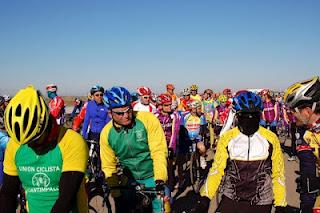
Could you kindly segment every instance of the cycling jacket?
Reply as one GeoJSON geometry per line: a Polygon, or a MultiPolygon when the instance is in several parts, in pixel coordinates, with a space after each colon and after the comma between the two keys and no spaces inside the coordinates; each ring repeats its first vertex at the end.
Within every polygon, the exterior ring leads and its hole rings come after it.
{"type": "Polygon", "coordinates": [[[54,98],[50,100],[49,105],[50,113],[56,120],[58,125],[60,125],[64,123],[64,115],[65,111],[64,106],[64,100],[59,96],[55,96],[54,98]]]}
{"type": "Polygon", "coordinates": [[[150,112],[155,113],[156,111],[156,107],[152,104],[151,103],[147,105],[142,104],[140,101],[135,101],[137,102],[133,102],[132,105],[134,111],[139,111],[150,112]]]}
{"type": "Polygon", "coordinates": [[[278,103],[273,101],[268,101],[270,102],[264,102],[263,105],[263,114],[267,123],[272,123],[274,121],[279,119],[279,107],[278,103]],[[276,109],[278,113],[276,114],[276,109]]]}
{"type": "Polygon", "coordinates": [[[94,133],[100,133],[103,128],[110,120],[110,118],[108,114],[108,110],[104,103],[97,104],[96,101],[92,100],[93,101],[89,101],[86,110],[85,117],[83,125],[82,134],[86,140],[87,140],[89,131],[90,131],[94,133]]]}
{"type": "Polygon", "coordinates": [[[182,118],[181,124],[188,132],[189,139],[192,140],[196,139],[201,137],[200,132],[202,126],[206,125],[206,119],[204,115],[203,114],[200,116],[194,116],[189,112],[185,114],[184,114],[182,118]]]}
{"type": "Polygon", "coordinates": [[[109,122],[103,129],[100,136],[100,153],[102,168],[106,178],[111,177],[116,171],[117,157],[121,165],[124,169],[128,169],[136,180],[141,180],[153,177],[157,180],[167,181],[167,154],[168,152],[164,132],[158,119],[150,112],[134,112],[132,126],[119,128],[113,122],[109,122]]]}
{"type": "MultiPolygon", "coordinates": [[[[88,148],[82,137],[77,133],[72,130],[63,130],[61,126],[56,146],[44,154],[36,154],[34,150],[27,145],[29,144],[20,145],[11,138],[6,149],[4,164],[4,173],[11,176],[18,176],[26,193],[26,196],[28,212],[50,212],[59,196],[59,184],[62,173],[66,172],[75,171],[83,173],[86,171],[88,156],[88,148]]],[[[74,212],[88,212],[86,195],[83,181],[83,185],[81,186],[77,195],[77,200],[74,204],[74,212]]]]}
{"type": "Polygon", "coordinates": [[[174,112],[168,115],[165,115],[160,112],[157,112],[155,115],[159,120],[164,131],[167,143],[168,148],[172,148],[175,152],[178,139],[180,123],[181,122],[180,119],[181,119],[180,115],[176,112],[174,112]]]}
{"type": "Polygon", "coordinates": [[[210,170],[205,184],[201,190],[201,195],[213,198],[220,184],[222,177],[225,176],[225,180],[222,185],[224,195],[232,200],[249,202],[253,205],[270,205],[274,201],[274,206],[286,206],[286,194],[283,157],[279,141],[275,134],[263,127],[259,127],[258,131],[249,137],[241,133],[237,127],[224,133],[218,142],[217,149],[213,165],[210,170]]]}
{"type": "Polygon", "coordinates": [[[86,114],[86,110],[87,108],[88,102],[85,102],[78,115],[74,118],[73,123],[72,129],[76,131],[79,131],[81,125],[84,120],[86,114]]]}

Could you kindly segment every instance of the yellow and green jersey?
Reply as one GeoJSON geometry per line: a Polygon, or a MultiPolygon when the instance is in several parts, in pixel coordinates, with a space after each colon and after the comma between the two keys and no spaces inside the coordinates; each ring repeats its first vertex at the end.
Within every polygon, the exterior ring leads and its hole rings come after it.
{"type": "Polygon", "coordinates": [[[150,112],[137,112],[133,118],[134,119],[134,125],[129,128],[124,128],[118,129],[114,126],[113,122],[109,122],[104,128],[101,133],[100,140],[100,150],[102,169],[106,177],[111,177],[116,171],[116,165],[117,161],[116,157],[119,159],[121,166],[129,170],[136,180],[140,180],[147,179],[152,177],[156,180],[160,180],[167,181],[167,145],[164,132],[158,119],[150,112]]]}
{"type": "MultiPolygon", "coordinates": [[[[18,176],[26,193],[27,207],[28,212],[32,213],[45,212],[50,212],[59,195],[59,185],[61,174],[64,172],[72,171],[85,172],[88,158],[88,149],[86,144],[81,135],[72,130],[62,131],[63,127],[61,127],[59,133],[57,146],[44,154],[39,155],[31,148],[27,144],[21,145],[10,139],[6,150],[4,164],[4,173],[13,176],[18,176]]],[[[77,199],[72,212],[88,212],[87,199],[83,181],[77,195],[77,199]]]]}

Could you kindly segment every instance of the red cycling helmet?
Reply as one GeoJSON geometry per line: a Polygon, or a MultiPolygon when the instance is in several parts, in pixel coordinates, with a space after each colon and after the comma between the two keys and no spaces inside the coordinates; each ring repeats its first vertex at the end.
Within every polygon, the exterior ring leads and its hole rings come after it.
{"type": "Polygon", "coordinates": [[[142,86],[137,88],[137,93],[141,96],[151,95],[151,91],[150,88],[142,86]]]}
{"type": "Polygon", "coordinates": [[[168,94],[162,94],[158,96],[158,100],[161,105],[170,104],[172,104],[172,99],[170,95],[168,94]]]}

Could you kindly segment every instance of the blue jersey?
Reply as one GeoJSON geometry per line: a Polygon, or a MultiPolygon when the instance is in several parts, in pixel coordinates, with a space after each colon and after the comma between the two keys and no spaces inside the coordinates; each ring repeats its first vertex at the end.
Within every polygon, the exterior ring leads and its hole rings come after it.
{"type": "Polygon", "coordinates": [[[86,140],[88,137],[88,128],[90,125],[90,131],[94,133],[100,133],[105,125],[111,120],[108,114],[108,110],[106,106],[102,103],[98,104],[94,101],[89,101],[87,106],[86,113],[83,125],[82,134],[86,140]]]}
{"type": "Polygon", "coordinates": [[[194,116],[190,114],[192,113],[188,113],[184,115],[182,121],[182,126],[184,126],[188,132],[189,139],[192,140],[193,140],[200,137],[200,132],[201,126],[205,125],[206,123],[206,119],[204,115],[198,116],[194,116]]]}
{"type": "Polygon", "coordinates": [[[0,131],[0,186],[2,185],[3,179],[3,168],[4,152],[6,147],[9,140],[9,138],[7,134],[3,132],[0,131]]]}

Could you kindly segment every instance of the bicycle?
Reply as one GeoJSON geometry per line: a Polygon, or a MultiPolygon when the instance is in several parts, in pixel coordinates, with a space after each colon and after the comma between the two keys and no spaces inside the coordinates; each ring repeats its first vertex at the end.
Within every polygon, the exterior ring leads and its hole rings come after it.
{"type": "MultiPolygon", "coordinates": [[[[208,173],[212,163],[213,162],[213,156],[211,156],[212,158],[206,159],[202,159],[206,161],[206,163],[205,167],[201,165],[201,158],[205,158],[205,156],[202,156],[197,148],[197,142],[201,142],[196,140],[192,140],[192,144],[189,148],[189,151],[191,155],[190,158],[190,168],[189,166],[191,185],[192,187],[194,192],[197,193],[201,190],[200,189],[205,182],[208,173]]],[[[209,153],[210,148],[210,144],[209,140],[205,139],[205,137],[202,137],[202,141],[203,141],[206,148],[206,155],[210,154],[209,153]]],[[[213,151],[211,154],[213,155],[213,151]]]]}
{"type": "Polygon", "coordinates": [[[89,156],[86,176],[87,180],[86,185],[86,189],[88,197],[89,211],[89,212],[93,212],[97,213],[98,211],[94,206],[90,205],[91,200],[92,201],[94,197],[99,196],[103,198],[101,207],[106,207],[108,210],[108,212],[112,212],[111,203],[110,205],[109,198],[109,190],[107,185],[104,179],[104,175],[101,169],[100,157],[98,151],[99,147],[99,143],[93,140],[87,140],[88,145],[90,145],[89,148],[89,156]]]}
{"type": "Polygon", "coordinates": [[[158,200],[159,198],[161,211],[162,213],[166,212],[166,208],[168,208],[165,204],[165,191],[163,190],[158,190],[154,187],[147,187],[143,184],[137,182],[133,182],[133,183],[126,185],[122,186],[124,185],[114,186],[109,188],[110,191],[115,190],[120,190],[123,192],[122,193],[126,191],[130,193],[132,191],[135,197],[134,197],[129,200],[133,203],[126,202],[126,205],[128,205],[132,207],[129,212],[134,213],[140,212],[143,213],[148,212],[152,213],[152,201],[156,196],[158,200]]]}

